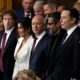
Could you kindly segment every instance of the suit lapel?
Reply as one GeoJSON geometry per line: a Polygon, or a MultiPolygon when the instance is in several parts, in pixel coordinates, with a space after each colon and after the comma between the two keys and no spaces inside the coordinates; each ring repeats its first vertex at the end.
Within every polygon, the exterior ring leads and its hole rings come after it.
{"type": "Polygon", "coordinates": [[[16,56],[19,51],[20,48],[24,39],[23,38],[19,38],[19,39],[16,46],[14,56],[16,56]]]}
{"type": "MultiPolygon", "coordinates": [[[[45,40],[46,35],[46,33],[38,43],[34,50],[31,54],[30,58],[30,62],[31,62],[34,56],[38,50],[41,45],[42,47],[41,43],[42,45],[44,38],[45,40]]],[[[37,55],[38,57],[38,54],[37,55]]]]}
{"type": "Polygon", "coordinates": [[[0,33],[0,46],[1,44],[2,37],[4,33],[4,32],[5,31],[1,32],[0,33]]]}
{"type": "Polygon", "coordinates": [[[37,49],[38,51],[38,49],[41,45],[46,36],[46,33],[38,43],[36,47],[35,48],[34,53],[37,49]]]}
{"type": "Polygon", "coordinates": [[[55,50],[60,46],[62,37],[64,36],[65,30],[62,30],[61,28],[61,30],[54,43],[51,50],[49,55],[52,55],[55,50]]]}
{"type": "Polygon", "coordinates": [[[79,27],[77,27],[68,38],[63,45],[69,44],[73,39],[74,35],[75,37],[77,33],[80,29],[79,27]]]}
{"type": "Polygon", "coordinates": [[[7,50],[7,49],[10,45],[13,39],[14,39],[14,35],[17,35],[14,33],[16,33],[14,28],[10,35],[7,41],[5,51],[7,50]]]}

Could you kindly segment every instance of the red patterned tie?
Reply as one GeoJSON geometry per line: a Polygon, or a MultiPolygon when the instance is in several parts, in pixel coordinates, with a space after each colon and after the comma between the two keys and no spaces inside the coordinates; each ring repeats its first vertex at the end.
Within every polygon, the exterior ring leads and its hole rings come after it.
{"type": "Polygon", "coordinates": [[[6,34],[5,32],[2,38],[2,46],[0,56],[0,70],[3,70],[3,64],[2,59],[4,54],[5,48],[5,44],[7,32],[6,34]]]}

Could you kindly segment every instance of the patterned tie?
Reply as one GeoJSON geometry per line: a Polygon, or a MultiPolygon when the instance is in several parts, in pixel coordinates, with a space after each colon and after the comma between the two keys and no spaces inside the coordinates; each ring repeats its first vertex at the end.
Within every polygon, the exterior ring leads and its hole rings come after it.
{"type": "Polygon", "coordinates": [[[6,34],[5,32],[2,38],[2,46],[0,56],[0,70],[3,71],[3,64],[2,59],[4,54],[5,48],[5,44],[7,32],[6,34]]]}

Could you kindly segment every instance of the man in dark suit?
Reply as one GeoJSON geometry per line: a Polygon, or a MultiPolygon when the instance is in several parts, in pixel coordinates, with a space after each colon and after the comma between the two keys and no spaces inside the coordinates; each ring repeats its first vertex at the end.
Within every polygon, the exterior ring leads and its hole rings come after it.
{"type": "Polygon", "coordinates": [[[55,44],[51,50],[49,54],[48,62],[47,77],[45,80],[70,80],[71,78],[76,80],[80,80],[80,29],[77,24],[78,23],[79,15],[78,11],[75,9],[64,9],[61,14],[61,28],[66,30],[67,31],[66,33],[68,34],[63,41],[64,34],[63,33],[61,34],[60,35],[57,39],[56,43],[55,44]]]}
{"type": "Polygon", "coordinates": [[[42,74],[43,76],[45,62],[46,54],[47,46],[48,48],[49,36],[46,34],[45,29],[45,21],[43,16],[41,15],[37,15],[33,17],[32,22],[32,31],[34,32],[35,36],[36,38],[37,36],[36,44],[35,42],[34,50],[32,50],[30,58],[30,61],[29,68],[35,72],[37,76],[40,76],[38,77],[42,78],[42,74]]]}
{"type": "Polygon", "coordinates": [[[33,6],[33,5],[35,1],[36,0],[22,0],[22,7],[24,8],[16,12],[18,19],[19,20],[23,18],[24,17],[29,17],[31,20],[34,15],[33,6]]]}
{"type": "Polygon", "coordinates": [[[6,36],[4,44],[4,49],[3,46],[3,42],[4,38],[2,36],[2,39],[0,43],[1,47],[0,57],[0,61],[3,61],[1,62],[0,63],[0,73],[2,73],[3,77],[0,75],[0,80],[12,80],[12,76],[14,65],[15,59],[14,61],[14,57],[13,54],[14,56],[14,51],[17,41],[17,32],[14,26],[16,16],[15,18],[15,16],[14,12],[10,10],[5,10],[3,13],[3,22],[5,30],[5,32],[3,32],[7,35],[6,36]]]}
{"type": "MultiPolygon", "coordinates": [[[[0,16],[0,41],[1,43],[3,32],[4,34],[4,29],[2,17],[2,13],[0,16]]],[[[1,79],[3,75],[2,76],[2,72],[0,72],[0,79],[1,79]]],[[[1,48],[1,45],[0,47],[1,48]]],[[[1,50],[2,49],[0,49],[0,50],[1,50]]]]}

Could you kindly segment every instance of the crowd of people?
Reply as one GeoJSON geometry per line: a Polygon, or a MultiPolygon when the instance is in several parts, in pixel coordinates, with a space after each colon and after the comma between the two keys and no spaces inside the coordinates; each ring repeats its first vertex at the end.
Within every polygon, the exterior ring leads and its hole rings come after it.
{"type": "Polygon", "coordinates": [[[22,7],[24,8],[18,11],[10,10],[4,10],[0,16],[0,80],[80,80],[80,0],[76,0],[78,1],[71,7],[66,6],[62,4],[60,5],[57,4],[53,2],[46,2],[46,3],[42,0],[22,0],[22,7]]]}

